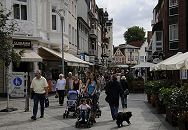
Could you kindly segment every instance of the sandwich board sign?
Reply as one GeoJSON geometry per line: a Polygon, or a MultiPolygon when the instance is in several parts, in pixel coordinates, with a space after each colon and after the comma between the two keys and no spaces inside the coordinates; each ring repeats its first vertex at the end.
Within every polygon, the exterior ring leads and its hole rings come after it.
{"type": "Polygon", "coordinates": [[[25,93],[24,94],[25,84],[25,73],[23,72],[12,72],[11,81],[10,96],[13,97],[24,97],[25,93]]]}

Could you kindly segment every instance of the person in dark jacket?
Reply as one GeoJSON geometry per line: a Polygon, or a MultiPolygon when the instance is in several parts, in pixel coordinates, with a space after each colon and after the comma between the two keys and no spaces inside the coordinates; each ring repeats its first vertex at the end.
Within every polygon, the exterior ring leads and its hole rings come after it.
{"type": "Polygon", "coordinates": [[[127,107],[127,96],[128,92],[127,95],[125,91],[128,91],[128,84],[125,76],[122,76],[120,82],[122,88],[124,93],[122,94],[121,99],[122,107],[124,112],[125,107],[126,109],[127,107]]]}
{"type": "Polygon", "coordinates": [[[112,76],[112,80],[110,81],[106,84],[105,91],[106,95],[107,95],[105,99],[109,104],[111,111],[111,115],[114,121],[116,117],[115,116],[117,115],[119,106],[119,98],[121,94],[122,91],[120,83],[117,81],[117,76],[115,74],[112,76]]]}

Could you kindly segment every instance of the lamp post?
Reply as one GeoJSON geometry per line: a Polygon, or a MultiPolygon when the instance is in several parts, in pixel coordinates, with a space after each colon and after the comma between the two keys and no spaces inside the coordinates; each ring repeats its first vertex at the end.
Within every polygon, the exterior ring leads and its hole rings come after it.
{"type": "Polygon", "coordinates": [[[61,14],[60,11],[62,10],[59,10],[53,9],[55,13],[57,13],[60,18],[62,31],[62,49],[61,47],[62,51],[62,72],[64,75],[64,48],[63,50],[64,46],[64,40],[63,36],[64,38],[63,29],[64,29],[63,26],[64,18],[61,14]]]}

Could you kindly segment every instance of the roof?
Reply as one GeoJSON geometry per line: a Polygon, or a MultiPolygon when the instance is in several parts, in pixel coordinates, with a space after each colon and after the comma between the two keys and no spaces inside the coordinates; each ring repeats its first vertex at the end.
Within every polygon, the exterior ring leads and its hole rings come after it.
{"type": "Polygon", "coordinates": [[[116,48],[129,49],[138,49],[140,48],[129,44],[122,44],[120,45],[116,48]]]}

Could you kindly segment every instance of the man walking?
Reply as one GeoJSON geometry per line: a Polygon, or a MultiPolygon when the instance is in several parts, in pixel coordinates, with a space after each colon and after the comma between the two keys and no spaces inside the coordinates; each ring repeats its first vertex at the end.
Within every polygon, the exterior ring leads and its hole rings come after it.
{"type": "Polygon", "coordinates": [[[38,109],[38,104],[40,100],[40,106],[41,114],[40,118],[43,118],[44,116],[44,102],[45,98],[48,94],[47,88],[48,86],[48,84],[45,78],[41,76],[41,71],[39,70],[38,69],[35,73],[35,78],[32,80],[31,85],[31,92],[33,91],[34,93],[33,98],[34,102],[33,111],[33,117],[32,115],[31,119],[36,120],[37,113],[38,109]]]}
{"type": "Polygon", "coordinates": [[[122,89],[120,84],[117,80],[117,76],[115,73],[112,77],[112,80],[108,82],[105,88],[105,92],[107,96],[106,97],[105,99],[109,104],[111,111],[111,115],[114,121],[118,112],[119,104],[119,98],[122,92],[122,89]]]}

